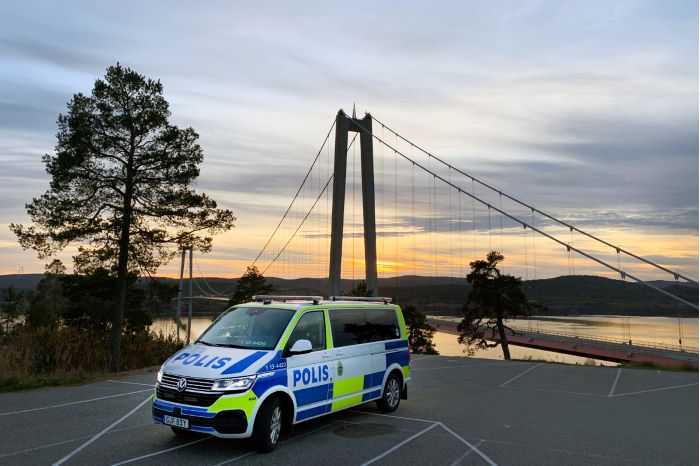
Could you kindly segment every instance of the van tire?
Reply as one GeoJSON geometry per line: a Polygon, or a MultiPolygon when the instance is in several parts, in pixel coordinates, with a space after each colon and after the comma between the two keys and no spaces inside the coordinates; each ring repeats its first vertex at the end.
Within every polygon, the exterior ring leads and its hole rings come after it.
{"type": "Polygon", "coordinates": [[[274,397],[265,402],[258,412],[255,420],[253,432],[253,440],[258,450],[262,452],[271,452],[277,447],[282,430],[284,416],[282,404],[278,398],[274,397]]]}
{"type": "Polygon", "coordinates": [[[379,410],[386,413],[395,411],[398,407],[400,403],[402,380],[396,373],[392,372],[387,379],[386,383],[383,390],[382,397],[376,402],[379,410]]]}

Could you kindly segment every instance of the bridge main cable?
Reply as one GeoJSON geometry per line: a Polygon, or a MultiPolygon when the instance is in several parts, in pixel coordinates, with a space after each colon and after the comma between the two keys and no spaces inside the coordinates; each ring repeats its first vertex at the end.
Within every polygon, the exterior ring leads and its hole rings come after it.
{"type": "Polygon", "coordinates": [[[553,236],[504,211],[499,208],[492,205],[478,197],[466,191],[457,185],[439,175],[417,162],[365,128],[357,122],[356,125],[359,129],[372,137],[414,165],[462,193],[477,201],[488,208],[500,213],[526,228],[530,228],[539,234],[567,248],[567,250],[572,250],[583,256],[600,264],[607,268],[617,272],[622,278],[627,277],[656,291],[693,308],[699,310],[698,306],[688,301],[651,284],[612,265],[560,240],[553,236]]]}
{"type": "MultiPolygon", "coordinates": [[[[372,116],[373,120],[396,136],[425,154],[453,170],[469,178],[473,181],[531,210],[555,222],[592,239],[614,249],[619,253],[623,253],[627,255],[670,274],[677,280],[681,278],[691,283],[698,283],[697,281],[649,260],[635,254],[594,235],[578,228],[530,205],[490,185],[452,165],[407,139],[385,124],[372,116]]],[[[518,220],[519,224],[524,222],[518,220]]]]}

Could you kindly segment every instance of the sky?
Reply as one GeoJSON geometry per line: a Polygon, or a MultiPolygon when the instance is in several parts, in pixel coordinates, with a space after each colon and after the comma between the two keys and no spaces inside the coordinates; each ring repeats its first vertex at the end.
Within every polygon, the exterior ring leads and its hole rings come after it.
{"type": "MultiPolygon", "coordinates": [[[[236,228],[216,238],[211,254],[196,257],[196,275],[238,277],[258,254],[287,207],[319,149],[322,154],[293,212],[256,265],[264,270],[287,241],[331,173],[328,145],[321,144],[338,110],[368,112],[393,129],[457,167],[502,190],[616,244],[696,278],[698,274],[698,4],[694,1],[557,1],[331,2],[77,2],[22,2],[11,0],[0,3],[0,274],[43,272],[43,264],[32,251],[22,251],[7,225],[30,222],[23,205],[49,188],[40,156],[54,150],[57,117],[75,92],[88,93],[107,67],[118,62],[163,83],[174,124],[197,130],[205,156],[197,186],[237,216],[236,228]]],[[[438,185],[377,142],[374,146],[380,276],[407,274],[463,276],[470,262],[492,248],[504,251],[506,268],[527,279],[573,273],[612,274],[522,227],[438,185]]],[[[324,194],[300,233],[266,275],[294,277],[327,273],[328,198],[324,194]]],[[[362,255],[358,147],[350,147],[343,275],[361,277],[362,255]]],[[[616,253],[534,216],[533,221],[564,241],[617,263],[616,253]]],[[[528,219],[532,214],[475,185],[474,192],[493,206],[501,205],[528,219]]],[[[646,278],[668,278],[623,257],[620,264],[646,278]]],[[[415,149],[393,138],[394,146],[424,163],[431,163],[415,149]]],[[[471,181],[445,169],[439,173],[470,191],[471,181]]],[[[179,265],[173,261],[158,273],[176,276],[179,265]]],[[[390,141],[393,136],[375,123],[374,133],[390,141]]],[[[71,248],[59,256],[70,265],[71,248]]]]}

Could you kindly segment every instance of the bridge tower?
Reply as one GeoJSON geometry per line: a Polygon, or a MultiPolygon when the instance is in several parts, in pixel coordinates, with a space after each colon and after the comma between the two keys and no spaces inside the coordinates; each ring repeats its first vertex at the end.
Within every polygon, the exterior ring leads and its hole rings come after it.
{"type": "Polygon", "coordinates": [[[376,241],[375,201],[373,155],[372,126],[372,116],[367,112],[362,120],[356,118],[353,110],[353,117],[348,117],[341,108],[336,117],[333,194],[332,205],[331,234],[329,280],[329,296],[339,295],[341,290],[341,269],[347,163],[347,148],[349,132],[359,132],[361,148],[361,172],[365,257],[366,283],[377,297],[377,264],[376,241]]]}

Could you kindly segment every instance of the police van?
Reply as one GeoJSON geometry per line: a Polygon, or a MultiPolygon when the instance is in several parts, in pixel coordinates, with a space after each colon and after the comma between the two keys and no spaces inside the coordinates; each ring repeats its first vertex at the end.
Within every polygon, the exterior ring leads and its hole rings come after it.
{"type": "Polygon", "coordinates": [[[255,296],[253,302],[232,307],[215,320],[196,341],[169,358],[159,370],[152,408],[155,422],[170,426],[175,433],[200,432],[224,438],[252,438],[261,451],[274,451],[283,430],[290,430],[294,424],[374,400],[381,411],[396,411],[401,399],[406,399],[410,372],[407,332],[400,307],[391,303],[391,298],[365,298],[335,297],[325,300],[319,296],[255,296]]]}

